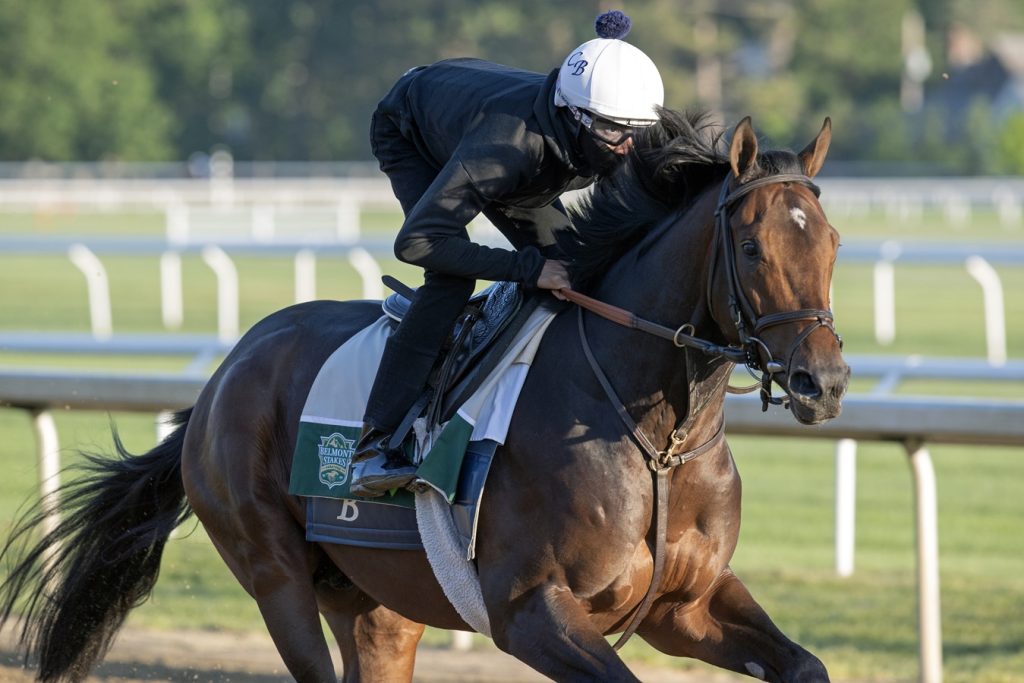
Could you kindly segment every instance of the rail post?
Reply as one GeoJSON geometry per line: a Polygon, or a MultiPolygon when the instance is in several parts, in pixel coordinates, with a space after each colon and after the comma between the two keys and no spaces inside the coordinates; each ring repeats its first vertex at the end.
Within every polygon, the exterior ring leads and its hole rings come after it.
{"type": "Polygon", "coordinates": [[[301,303],[314,300],[316,296],[316,259],[315,252],[311,249],[301,249],[296,253],[294,261],[295,291],[295,303],[301,303]]]}
{"type": "MultiPolygon", "coordinates": [[[[44,535],[48,535],[56,529],[60,520],[58,509],[57,491],[60,484],[60,456],[58,432],[51,412],[44,408],[33,408],[29,410],[36,439],[39,468],[40,493],[45,515],[42,521],[41,528],[44,535]]],[[[49,565],[54,554],[60,550],[56,547],[50,547],[44,559],[44,564],[49,565]]]]}
{"type": "Polygon", "coordinates": [[[922,683],[943,683],[938,544],[937,499],[934,467],[928,450],[922,441],[912,439],[905,442],[904,446],[908,454],[914,478],[915,506],[915,519],[917,554],[919,642],[920,659],[920,679],[922,683]]]}
{"type": "Polygon", "coordinates": [[[875,336],[878,343],[883,346],[889,345],[894,341],[895,333],[895,298],[894,267],[893,263],[900,253],[901,248],[898,242],[889,240],[883,243],[880,248],[881,256],[880,260],[876,262],[874,269],[874,308],[875,336]]]}
{"type": "Polygon", "coordinates": [[[180,253],[174,250],[169,250],[162,254],[160,260],[161,286],[161,309],[164,326],[168,329],[180,329],[183,323],[183,301],[182,268],[180,253]]]}
{"type": "Polygon", "coordinates": [[[987,356],[990,364],[996,366],[1005,366],[1007,359],[1005,323],[1005,309],[1002,284],[996,271],[984,258],[974,255],[966,258],[966,267],[969,274],[981,285],[983,293],[986,336],[987,356]]]}
{"type": "Polygon", "coordinates": [[[87,285],[92,333],[97,340],[108,340],[112,335],[112,320],[109,284],[106,271],[101,261],[89,248],[81,244],[74,244],[69,247],[68,254],[71,261],[82,273],[85,277],[87,285]]]}
{"type": "Polygon", "coordinates": [[[356,247],[348,251],[348,259],[351,264],[358,272],[362,280],[364,298],[374,300],[383,298],[383,286],[381,281],[382,271],[373,256],[365,249],[361,247],[356,247]]]}
{"type": "Polygon", "coordinates": [[[845,438],[837,441],[835,459],[835,552],[836,572],[841,577],[850,577],[854,572],[856,499],[856,457],[857,441],[845,438]]]}
{"type": "Polygon", "coordinates": [[[218,335],[221,342],[231,343],[239,337],[239,292],[237,271],[231,258],[219,247],[215,245],[209,245],[204,247],[201,253],[202,258],[213,271],[217,280],[218,302],[218,335]]]}

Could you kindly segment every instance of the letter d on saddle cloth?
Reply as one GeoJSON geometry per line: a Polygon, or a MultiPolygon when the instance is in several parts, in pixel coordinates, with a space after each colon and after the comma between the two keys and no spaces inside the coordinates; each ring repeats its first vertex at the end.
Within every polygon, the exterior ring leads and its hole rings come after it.
{"type": "MultiPolygon", "coordinates": [[[[536,307],[540,300],[537,296],[525,297],[522,288],[516,283],[500,281],[471,298],[459,319],[432,372],[427,386],[391,436],[387,447],[398,450],[406,440],[416,420],[423,417],[428,431],[445,422],[488,376],[519,329],[536,307]]],[[[395,292],[382,303],[386,315],[397,323],[401,321],[410,306],[416,291],[390,276],[384,276],[383,282],[395,292]]]]}

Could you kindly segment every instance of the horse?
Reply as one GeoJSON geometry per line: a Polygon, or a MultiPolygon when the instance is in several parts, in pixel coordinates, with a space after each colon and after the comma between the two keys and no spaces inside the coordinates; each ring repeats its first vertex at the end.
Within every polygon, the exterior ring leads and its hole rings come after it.
{"type": "MultiPolygon", "coordinates": [[[[572,271],[575,291],[632,317],[629,327],[569,304],[551,321],[521,392],[505,442],[495,455],[479,517],[475,565],[495,645],[554,680],[638,681],[605,636],[633,632],[664,654],[693,658],[764,680],[797,683],[829,680],[823,663],[780,631],[729,566],[740,528],[741,481],[722,430],[725,390],[736,362],[762,372],[763,400],[784,404],[799,423],[816,424],[839,414],[849,375],[829,310],[829,285],[839,242],[810,181],[823,165],[832,135],[829,119],[802,152],[762,149],[748,117],[727,135],[702,115],[665,111],[659,124],[637,134],[633,150],[617,172],[600,180],[574,216],[580,246],[572,271]],[[784,401],[771,396],[772,385],[783,389],[784,401]]],[[[442,592],[424,553],[306,542],[304,501],[288,493],[291,458],[304,399],[321,363],[345,340],[380,317],[379,301],[317,301],[289,307],[267,316],[244,335],[209,380],[192,407],[175,414],[173,432],[146,454],[129,455],[115,436],[116,457],[91,457],[60,493],[62,523],[38,541],[33,534],[49,506],[42,502],[14,528],[2,552],[18,560],[0,588],[3,621],[20,605],[22,646],[43,681],[79,680],[102,658],[129,611],[150,595],[170,532],[194,513],[226,564],[257,605],[289,673],[298,681],[336,680],[321,614],[341,649],[344,680],[410,681],[423,626],[470,630],[442,592]]]]}

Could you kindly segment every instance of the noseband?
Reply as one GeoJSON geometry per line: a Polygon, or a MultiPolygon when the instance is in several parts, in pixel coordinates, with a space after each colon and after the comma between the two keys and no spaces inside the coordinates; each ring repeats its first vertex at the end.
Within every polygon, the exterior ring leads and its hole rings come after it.
{"type": "MultiPolygon", "coordinates": [[[[730,224],[730,215],[744,197],[764,186],[781,183],[797,183],[810,189],[818,198],[821,189],[803,174],[778,174],[752,180],[732,189],[730,174],[723,183],[715,213],[714,251],[716,256],[709,271],[706,292],[709,311],[713,311],[712,292],[718,261],[725,263],[729,315],[740,345],[736,350],[742,353],[742,362],[753,375],[755,371],[761,372],[760,393],[764,411],[769,404],[782,405],[788,399],[772,397],[772,375],[784,372],[791,366],[793,356],[800,345],[818,328],[824,327],[831,331],[842,348],[842,339],[834,327],[834,318],[831,310],[817,309],[803,309],[758,315],[744,291],[737,272],[735,244],[730,224]],[[792,342],[785,356],[785,363],[776,360],[768,346],[759,336],[767,328],[803,321],[812,321],[792,342]],[[767,360],[761,360],[762,350],[767,360]]],[[[784,391],[789,391],[780,384],[784,391]]]]}

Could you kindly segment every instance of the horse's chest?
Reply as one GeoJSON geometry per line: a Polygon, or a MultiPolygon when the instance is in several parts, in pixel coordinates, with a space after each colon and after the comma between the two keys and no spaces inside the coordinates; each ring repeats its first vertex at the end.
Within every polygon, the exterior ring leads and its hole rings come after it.
{"type": "Polygon", "coordinates": [[[689,528],[673,543],[667,545],[664,571],[660,587],[662,592],[680,593],[684,600],[698,598],[708,590],[727,565],[734,543],[718,535],[709,535],[695,528],[689,528]]]}

